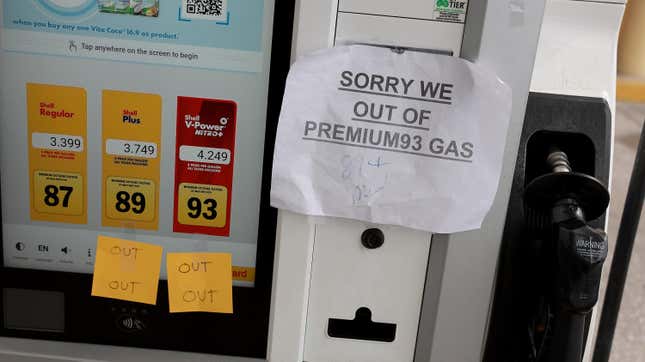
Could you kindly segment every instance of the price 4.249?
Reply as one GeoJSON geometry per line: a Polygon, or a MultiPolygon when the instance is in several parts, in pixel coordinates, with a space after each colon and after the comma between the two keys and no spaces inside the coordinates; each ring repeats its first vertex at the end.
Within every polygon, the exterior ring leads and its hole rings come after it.
{"type": "Polygon", "coordinates": [[[214,164],[227,165],[231,163],[231,151],[228,149],[183,145],[180,147],[179,156],[180,160],[186,162],[194,162],[214,164]]]}
{"type": "Polygon", "coordinates": [[[204,150],[200,150],[197,154],[197,158],[202,161],[219,161],[223,163],[228,161],[229,156],[229,152],[223,151],[204,150]]]}

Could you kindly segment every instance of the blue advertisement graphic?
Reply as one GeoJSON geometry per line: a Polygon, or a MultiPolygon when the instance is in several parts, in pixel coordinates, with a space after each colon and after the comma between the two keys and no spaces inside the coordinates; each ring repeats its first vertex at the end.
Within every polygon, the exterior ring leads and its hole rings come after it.
{"type": "Polygon", "coordinates": [[[80,17],[89,15],[96,12],[97,8],[95,5],[95,1],[90,0],[86,0],[78,1],[75,3],[70,3],[68,2],[66,6],[62,6],[61,3],[56,3],[50,0],[38,0],[39,4],[48,11],[54,14],[67,17],[80,17]]]}
{"type": "MultiPolygon", "coordinates": [[[[125,40],[131,40],[212,48],[216,48],[247,51],[262,51],[264,10],[264,0],[228,0],[226,9],[228,20],[224,22],[204,19],[187,19],[182,12],[182,0],[159,0],[154,16],[143,16],[130,13],[107,12],[99,11],[100,0],[3,0],[3,23],[5,28],[41,32],[125,40]]],[[[116,4],[124,0],[110,0],[116,4]]]]}

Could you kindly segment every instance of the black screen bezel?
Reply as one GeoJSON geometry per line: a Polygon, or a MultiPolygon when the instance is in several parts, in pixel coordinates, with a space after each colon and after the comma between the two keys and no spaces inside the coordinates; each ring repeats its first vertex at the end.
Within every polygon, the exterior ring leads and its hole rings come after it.
{"type": "MultiPolygon", "coordinates": [[[[290,63],[295,0],[275,0],[266,127],[256,265],[256,279],[254,288],[234,287],[234,315],[199,313],[168,314],[167,281],[160,281],[156,306],[99,298],[90,296],[93,275],[28,269],[10,268],[4,266],[3,248],[0,248],[0,287],[64,292],[65,298],[65,331],[60,333],[7,329],[4,325],[4,318],[0,318],[0,336],[72,342],[113,345],[262,358],[266,357],[268,334],[277,214],[276,210],[270,207],[269,197],[274,145],[283,92],[290,63]],[[120,319],[128,316],[139,318],[145,326],[144,330],[128,331],[119,326],[120,319]]],[[[2,220],[0,214],[0,241],[2,241],[2,220]]],[[[5,313],[3,302],[0,297],[0,310],[5,313]]]]}

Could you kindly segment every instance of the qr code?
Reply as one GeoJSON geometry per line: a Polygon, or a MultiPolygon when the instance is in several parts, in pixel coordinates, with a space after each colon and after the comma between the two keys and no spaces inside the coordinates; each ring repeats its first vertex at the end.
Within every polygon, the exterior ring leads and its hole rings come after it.
{"type": "Polygon", "coordinates": [[[197,19],[223,21],[227,19],[227,0],[183,0],[183,12],[185,17],[191,19],[197,19]]]}

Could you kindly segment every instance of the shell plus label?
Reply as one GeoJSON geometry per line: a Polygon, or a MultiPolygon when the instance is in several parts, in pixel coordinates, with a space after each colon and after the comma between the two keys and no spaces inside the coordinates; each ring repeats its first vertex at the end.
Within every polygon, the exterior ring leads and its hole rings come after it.
{"type": "Polygon", "coordinates": [[[81,224],[87,223],[86,193],[87,153],[85,145],[87,124],[86,101],[85,89],[73,87],[28,83],[26,87],[27,97],[27,111],[29,155],[29,172],[31,180],[30,197],[31,201],[30,212],[32,220],[81,224]]]}
{"type": "Polygon", "coordinates": [[[174,232],[197,233],[219,236],[229,236],[230,230],[231,198],[233,175],[236,122],[236,103],[231,101],[184,97],[178,97],[175,183],[174,232]]]}
{"type": "Polygon", "coordinates": [[[104,90],[103,95],[103,203],[102,226],[155,230],[158,228],[158,210],[160,167],[161,127],[161,99],[160,95],[104,90]]]}

